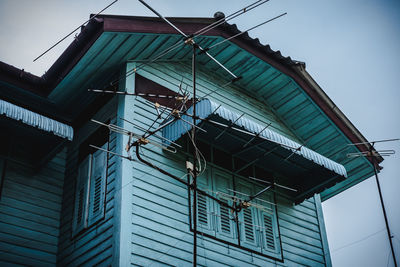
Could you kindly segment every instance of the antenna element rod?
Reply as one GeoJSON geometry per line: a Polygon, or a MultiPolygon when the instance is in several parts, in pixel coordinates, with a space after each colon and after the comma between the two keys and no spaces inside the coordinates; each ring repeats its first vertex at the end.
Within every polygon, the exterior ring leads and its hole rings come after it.
{"type": "Polygon", "coordinates": [[[207,51],[217,46],[226,42],[239,36],[256,28],[270,22],[283,16],[287,14],[286,12],[285,12],[273,18],[263,22],[257,25],[250,28],[245,31],[238,33],[224,40],[213,45],[208,48],[206,48],[207,51]]]}
{"type": "Polygon", "coordinates": [[[52,46],[40,55],[33,60],[33,62],[34,62],[41,57],[47,53],[56,46],[67,38],[75,32],[84,25],[108,8],[112,5],[118,1],[119,0],[114,0],[114,1],[100,11],[89,19],[80,25],[64,37],[57,42],[52,46]]]}

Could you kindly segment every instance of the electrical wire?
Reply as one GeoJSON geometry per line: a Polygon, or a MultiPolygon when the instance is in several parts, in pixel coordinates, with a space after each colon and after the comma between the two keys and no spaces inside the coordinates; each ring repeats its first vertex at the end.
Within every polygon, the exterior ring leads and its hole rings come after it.
{"type": "Polygon", "coordinates": [[[343,249],[354,245],[359,243],[372,237],[386,230],[386,228],[384,228],[378,231],[368,235],[358,240],[352,242],[340,247],[335,249],[331,251],[331,254],[335,253],[343,249]]]}
{"type": "MultiPolygon", "coordinates": [[[[151,129],[157,121],[157,120],[161,118],[161,117],[167,109],[168,108],[164,108],[162,112],[159,115],[158,113],[156,118],[157,119],[155,119],[144,133],[142,136],[143,139],[146,133],[147,134],[151,129]]],[[[157,108],[156,106],[155,108],[157,108]]]]}
{"type": "MultiPolygon", "coordinates": [[[[187,127],[186,124],[183,124],[185,128],[189,138],[190,139],[196,154],[196,158],[198,159],[198,163],[199,167],[198,176],[201,176],[205,171],[207,167],[207,162],[204,156],[200,150],[197,146],[191,134],[190,135],[190,131],[187,127]],[[202,167],[201,160],[205,161],[204,162],[204,167],[202,167]]],[[[195,120],[193,120],[194,122],[195,124],[195,120]]]]}

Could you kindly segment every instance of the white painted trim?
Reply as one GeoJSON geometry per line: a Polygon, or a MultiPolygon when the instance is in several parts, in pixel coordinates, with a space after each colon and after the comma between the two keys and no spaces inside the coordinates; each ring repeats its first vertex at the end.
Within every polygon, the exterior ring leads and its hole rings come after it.
{"type": "MultiPolygon", "coordinates": [[[[114,222],[115,228],[113,266],[129,266],[131,258],[131,244],[132,204],[132,191],[133,167],[131,161],[118,157],[116,161],[116,177],[115,210],[114,222]]],[[[129,125],[119,118],[124,118],[131,121],[134,121],[134,116],[135,96],[126,96],[120,95],[118,98],[117,125],[125,128],[129,128],[129,125]]],[[[124,80],[120,82],[119,90],[133,93],[135,84],[135,74],[131,74],[124,80]]],[[[128,136],[118,134],[116,144],[116,153],[126,155],[125,145],[128,141],[128,136]]],[[[127,63],[125,67],[122,70],[120,75],[124,75],[130,70],[135,67],[135,63],[127,63]]]]}
{"type": "Polygon", "coordinates": [[[4,115],[9,118],[22,122],[33,127],[36,127],[42,130],[53,133],[55,135],[72,141],[74,133],[74,129],[70,126],[55,120],[49,118],[29,110],[18,106],[0,99],[0,115],[4,115]]]}

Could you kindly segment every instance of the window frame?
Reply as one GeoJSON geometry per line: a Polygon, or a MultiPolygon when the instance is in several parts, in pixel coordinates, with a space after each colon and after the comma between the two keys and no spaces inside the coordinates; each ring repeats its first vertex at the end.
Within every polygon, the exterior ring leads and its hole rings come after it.
{"type": "Polygon", "coordinates": [[[87,228],[87,220],[88,202],[89,192],[88,194],[89,186],[88,179],[90,179],[91,163],[91,155],[87,155],[89,156],[85,157],[78,167],[78,172],[75,183],[74,200],[74,208],[72,224],[72,237],[78,234],[87,228]]]}
{"type": "MultiPolygon", "coordinates": [[[[88,228],[95,224],[100,220],[104,218],[105,214],[106,194],[107,177],[108,163],[108,153],[101,150],[97,150],[92,154],[91,167],[91,177],[87,180],[89,180],[89,193],[88,218],[88,228]]],[[[101,148],[108,151],[108,141],[101,148]]]]}
{"type": "MultiPolygon", "coordinates": [[[[270,201],[276,205],[272,205],[270,217],[273,218],[272,223],[273,236],[275,249],[269,249],[265,244],[265,229],[261,226],[265,224],[263,220],[263,212],[253,207],[248,208],[255,211],[251,215],[255,222],[253,226],[257,225],[258,230],[254,228],[254,242],[248,245],[243,239],[243,227],[240,223],[241,218],[243,218],[243,210],[238,213],[239,227],[237,227],[238,223],[233,222],[233,232],[232,237],[227,237],[225,234],[218,231],[220,224],[218,203],[206,197],[207,201],[214,203],[207,206],[213,208],[207,212],[217,219],[211,219],[210,228],[205,231],[198,227],[197,232],[199,234],[250,252],[278,261],[283,262],[283,251],[281,241],[281,237],[278,219],[278,210],[276,204],[276,197],[275,192],[263,193],[267,194],[270,201]]],[[[252,194],[256,193],[256,184],[245,177],[232,171],[235,160],[231,155],[232,169],[227,169],[228,165],[225,161],[224,168],[214,164],[214,150],[220,150],[226,154],[227,152],[220,148],[201,140],[203,148],[206,146],[211,150],[205,153],[210,153],[210,157],[207,161],[207,175],[208,183],[213,186],[207,188],[199,187],[218,198],[215,188],[215,174],[222,174],[222,176],[229,177],[232,181],[232,189],[236,191],[239,181],[252,187],[252,194]]],[[[193,196],[188,201],[190,211],[189,214],[193,215],[193,196]]],[[[193,219],[189,215],[190,225],[190,231],[194,232],[192,226],[193,219]]],[[[254,166],[250,166],[253,174],[256,172],[254,166]]],[[[190,150],[184,153],[191,158],[190,150]]],[[[187,144],[186,149],[191,148],[187,144]]],[[[192,196],[194,191],[190,190],[192,196]]],[[[197,195],[201,194],[198,191],[197,195]]],[[[199,220],[197,224],[199,227],[199,220]]]]}
{"type": "Polygon", "coordinates": [[[108,153],[104,151],[109,149],[109,133],[105,137],[102,130],[98,129],[80,145],[77,167],[78,172],[75,179],[74,196],[72,219],[72,224],[71,239],[75,238],[98,223],[105,218],[108,171],[108,153]],[[84,196],[82,197],[84,201],[82,204],[83,214],[82,220],[78,221],[79,203],[80,198],[78,194],[83,189],[84,196]],[[92,143],[102,148],[104,150],[89,149],[87,146],[92,143]],[[99,164],[101,166],[105,166],[99,171],[96,167],[96,158],[100,159],[99,164]],[[101,171],[100,184],[97,178],[92,178],[100,173],[101,171]],[[94,212],[94,206],[98,204],[98,208],[94,212]],[[86,172],[86,175],[82,175],[82,171],[86,172]],[[85,167],[86,162],[88,162],[88,166],[85,167]]]}

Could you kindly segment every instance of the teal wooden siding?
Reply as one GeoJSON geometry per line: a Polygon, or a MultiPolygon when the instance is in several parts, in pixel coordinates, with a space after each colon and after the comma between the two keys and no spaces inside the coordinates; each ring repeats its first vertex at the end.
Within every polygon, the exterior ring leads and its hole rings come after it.
{"type": "MultiPolygon", "coordinates": [[[[131,264],[135,266],[156,266],[160,265],[183,266],[190,266],[192,261],[193,236],[189,229],[187,188],[179,183],[153,169],[138,162],[132,162],[132,179],[130,183],[132,196],[132,217],[129,223],[131,228],[131,255],[124,257],[130,257],[131,264]]],[[[324,248],[322,244],[320,226],[314,198],[309,199],[298,205],[294,206],[278,198],[278,221],[280,228],[284,262],[282,263],[223,243],[198,234],[198,260],[199,266],[264,266],[268,265],[291,266],[303,265],[308,266],[325,266],[324,248]]],[[[297,140],[295,136],[271,111],[266,105],[261,103],[237,89],[229,88],[218,90],[209,97],[213,100],[241,113],[264,125],[272,123],[271,127],[276,131],[292,139],[297,140]]],[[[191,71],[190,66],[183,63],[173,63],[172,62],[153,64],[139,71],[139,74],[160,84],[172,90],[177,91],[181,79],[187,84],[191,84],[191,71]]],[[[143,157],[165,170],[179,177],[183,177],[186,173],[184,166],[185,156],[162,151],[150,145],[145,145],[142,150],[143,157]]],[[[131,111],[136,124],[147,129],[156,117],[156,112],[144,98],[137,97],[131,111]]],[[[224,84],[218,78],[203,74],[199,66],[198,85],[198,93],[200,97],[208,92],[216,89],[215,84],[224,84]]],[[[141,131],[132,127],[137,134],[141,131]]],[[[205,215],[203,220],[208,220],[205,215]]]]}
{"type": "Polygon", "coordinates": [[[7,160],[4,182],[1,194],[0,207],[0,265],[5,266],[10,265],[55,266],[56,262],[58,240],[59,236],[60,218],[66,156],[66,148],[60,152],[43,167],[39,172],[35,172],[32,168],[15,161],[7,160]]]}
{"type": "MultiPolygon", "coordinates": [[[[346,153],[355,152],[359,150],[354,146],[347,146],[351,141],[294,80],[281,72],[234,42],[227,42],[214,50],[211,54],[237,75],[244,77],[235,83],[242,88],[247,94],[259,99],[268,105],[270,110],[291,132],[295,133],[302,143],[317,152],[345,166],[349,178],[321,193],[322,201],[327,199],[373,175],[373,169],[367,158],[347,158],[346,153]]],[[[90,98],[87,94],[87,88],[101,88],[110,81],[110,76],[103,73],[114,73],[122,63],[131,60],[145,61],[150,59],[179,40],[182,37],[178,34],[130,33],[118,31],[114,32],[103,32],[77,64],[49,95],[49,99],[68,109],[66,110],[74,118],[77,114],[77,107],[84,107],[90,98]]],[[[172,61],[190,61],[192,51],[187,45],[167,54],[160,59],[172,61]]],[[[208,68],[208,76],[215,75],[226,76],[226,72],[206,56],[200,55],[196,58],[201,66],[208,68]]],[[[202,46],[207,47],[223,40],[223,37],[209,36],[199,36],[195,41],[202,46]]],[[[175,71],[172,75],[178,81],[177,77],[180,73],[175,71]]],[[[203,79],[203,86],[210,83],[207,79],[203,79]]],[[[199,91],[201,95],[202,89],[200,85],[199,91]]],[[[225,84],[226,80],[219,84],[225,84]]],[[[222,98],[221,103],[226,102],[222,98]]],[[[185,81],[189,80],[187,75],[185,81]]],[[[272,53],[268,55],[274,57],[272,53]]]]}
{"type": "MultiPolygon", "coordinates": [[[[75,235],[72,234],[72,224],[74,208],[75,181],[78,173],[78,158],[80,145],[92,134],[100,127],[93,122],[89,121],[77,130],[73,142],[69,145],[66,169],[61,220],[59,247],[57,259],[57,264],[61,266],[75,266],[82,265],[86,266],[101,265],[110,265],[113,259],[114,233],[114,212],[115,202],[114,198],[115,190],[115,177],[116,169],[115,164],[117,157],[111,154],[108,155],[105,213],[104,218],[87,228],[79,234],[75,235]]],[[[104,122],[110,120],[111,124],[116,122],[116,99],[114,98],[104,106],[94,115],[94,119],[104,122]]],[[[111,132],[108,141],[110,150],[115,151],[116,134],[111,132]]]]}

